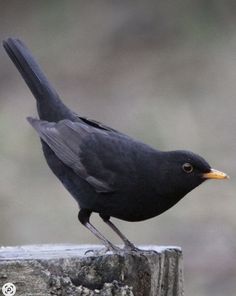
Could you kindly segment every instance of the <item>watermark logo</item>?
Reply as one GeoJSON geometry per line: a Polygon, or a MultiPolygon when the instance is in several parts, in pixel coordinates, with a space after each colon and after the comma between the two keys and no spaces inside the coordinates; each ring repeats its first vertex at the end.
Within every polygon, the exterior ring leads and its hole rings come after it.
{"type": "Polygon", "coordinates": [[[12,283],[7,283],[3,285],[2,288],[2,292],[4,296],[11,296],[15,295],[16,291],[16,286],[12,283]]]}

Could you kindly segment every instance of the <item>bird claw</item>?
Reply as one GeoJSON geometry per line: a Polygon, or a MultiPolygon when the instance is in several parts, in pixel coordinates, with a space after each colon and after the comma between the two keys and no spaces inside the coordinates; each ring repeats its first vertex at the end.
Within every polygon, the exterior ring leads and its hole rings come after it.
{"type": "Polygon", "coordinates": [[[90,253],[91,253],[95,256],[101,256],[107,254],[109,252],[113,252],[111,253],[118,254],[123,253],[123,249],[120,248],[114,245],[110,245],[98,250],[92,249],[87,250],[84,254],[87,255],[90,253]]]}
{"type": "Polygon", "coordinates": [[[84,255],[88,255],[90,253],[95,256],[104,255],[109,251],[108,248],[103,248],[99,250],[91,249],[87,250],[84,254],[84,255]]]}
{"type": "Polygon", "coordinates": [[[143,251],[142,250],[134,246],[124,246],[124,250],[123,248],[124,251],[133,252],[139,253],[143,251]]]}
{"type": "Polygon", "coordinates": [[[134,252],[139,253],[143,251],[141,250],[134,245],[133,243],[126,239],[125,241],[124,239],[124,244],[125,242],[123,250],[127,252],[134,252]]]}
{"type": "Polygon", "coordinates": [[[90,249],[88,250],[83,254],[87,255],[90,253],[95,256],[101,256],[107,254],[108,252],[112,252],[114,254],[122,255],[125,253],[131,253],[133,252],[137,254],[148,252],[150,252],[149,251],[138,249],[135,245],[130,242],[126,242],[126,243],[123,248],[121,248],[112,244],[105,247],[101,249],[90,249]]]}

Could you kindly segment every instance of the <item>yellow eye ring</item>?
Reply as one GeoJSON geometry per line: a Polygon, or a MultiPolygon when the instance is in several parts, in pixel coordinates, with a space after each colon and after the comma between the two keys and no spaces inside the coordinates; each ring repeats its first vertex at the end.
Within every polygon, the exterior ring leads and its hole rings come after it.
{"type": "Polygon", "coordinates": [[[183,172],[190,173],[193,171],[193,166],[189,163],[185,163],[182,165],[182,169],[185,171],[183,172]]]}

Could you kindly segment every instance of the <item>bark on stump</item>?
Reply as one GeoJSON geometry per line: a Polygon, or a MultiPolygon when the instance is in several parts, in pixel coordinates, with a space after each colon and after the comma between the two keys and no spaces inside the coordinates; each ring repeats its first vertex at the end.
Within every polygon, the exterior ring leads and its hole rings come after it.
{"type": "Polygon", "coordinates": [[[36,296],[63,295],[77,296],[94,295],[116,295],[123,296],[127,295],[144,296],[183,296],[183,291],[182,250],[177,247],[159,247],[155,246],[145,247],[142,253],[128,252],[121,255],[109,253],[103,254],[98,254],[91,252],[85,253],[88,249],[101,250],[102,246],[86,245],[29,245],[31,246],[7,247],[0,247],[0,288],[6,283],[13,283],[16,287],[16,295],[31,295],[36,296]]]}

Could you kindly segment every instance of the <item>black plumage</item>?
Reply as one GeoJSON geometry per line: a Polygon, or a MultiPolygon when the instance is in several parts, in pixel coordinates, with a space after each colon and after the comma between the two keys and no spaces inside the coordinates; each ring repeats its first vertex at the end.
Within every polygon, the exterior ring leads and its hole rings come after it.
{"type": "Polygon", "coordinates": [[[116,250],[118,249],[110,242],[88,221],[92,212],[97,212],[110,227],[123,239],[126,248],[134,250],[134,246],[115,226],[110,220],[110,216],[129,221],[141,221],[158,215],[170,208],[188,193],[207,179],[211,178],[220,179],[227,178],[227,174],[211,169],[210,165],[201,157],[189,151],[175,151],[165,152],[157,150],[143,143],[98,122],[79,116],[64,105],[56,91],[51,85],[35,60],[24,44],[18,39],[9,38],[2,43],[6,51],[36,98],[39,119],[27,118],[40,136],[45,157],[50,168],[76,200],[80,206],[79,220],[99,238],[109,249],[116,250]]]}

